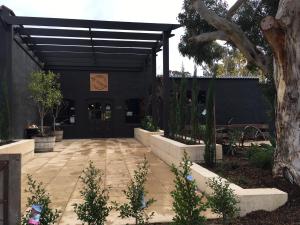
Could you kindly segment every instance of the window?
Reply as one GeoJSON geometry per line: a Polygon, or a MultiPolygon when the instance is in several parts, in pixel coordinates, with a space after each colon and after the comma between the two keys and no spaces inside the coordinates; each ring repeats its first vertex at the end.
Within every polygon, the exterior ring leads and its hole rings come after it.
{"type": "Polygon", "coordinates": [[[111,113],[112,115],[111,110],[111,105],[110,104],[106,104],[104,113],[103,118],[103,120],[107,120],[106,121],[111,119],[111,113]]]}
{"type": "Polygon", "coordinates": [[[59,113],[57,120],[57,122],[61,124],[61,125],[66,124],[74,124],[75,122],[75,101],[71,99],[63,99],[59,113]]]}
{"type": "Polygon", "coordinates": [[[102,118],[102,107],[100,103],[94,102],[96,103],[91,103],[88,105],[88,109],[89,119],[92,120],[101,120],[102,118]]]}
{"type": "Polygon", "coordinates": [[[141,104],[142,100],[140,99],[129,99],[125,101],[125,119],[126,123],[140,123],[141,119],[141,104]]]}

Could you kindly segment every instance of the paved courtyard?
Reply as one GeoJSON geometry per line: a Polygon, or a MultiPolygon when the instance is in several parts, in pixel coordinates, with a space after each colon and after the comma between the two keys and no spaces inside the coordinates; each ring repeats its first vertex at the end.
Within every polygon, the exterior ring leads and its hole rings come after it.
{"type": "MultiPolygon", "coordinates": [[[[173,188],[173,176],[168,166],[161,160],[151,153],[149,149],[142,145],[134,139],[87,139],[83,140],[65,140],[61,143],[57,143],[54,152],[48,153],[36,153],[34,159],[24,165],[22,172],[22,191],[26,186],[26,174],[31,174],[36,180],[41,181],[45,184],[47,191],[52,195],[53,206],[61,210],[61,216],[58,222],[59,225],[69,225],[82,224],[76,220],[76,216],[73,212],[73,204],[80,201],[80,192],[81,184],[78,178],[83,169],[87,167],[89,161],[92,160],[98,169],[99,168],[105,173],[105,184],[111,187],[110,194],[110,201],[124,202],[125,200],[122,192],[126,187],[138,163],[142,162],[145,154],[150,164],[150,170],[147,183],[146,188],[149,193],[146,197],[152,197],[157,200],[150,209],[155,212],[154,222],[159,222],[170,221],[173,216],[172,207],[172,200],[170,193],[173,188]]],[[[113,211],[108,218],[107,224],[125,224],[131,221],[119,219],[117,213],[113,211]]],[[[22,197],[22,209],[25,210],[26,194],[23,190],[22,197]]]]}

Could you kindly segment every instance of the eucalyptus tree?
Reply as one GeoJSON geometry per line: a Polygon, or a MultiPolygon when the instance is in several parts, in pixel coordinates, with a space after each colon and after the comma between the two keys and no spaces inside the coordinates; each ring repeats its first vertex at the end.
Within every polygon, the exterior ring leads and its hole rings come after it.
{"type": "Polygon", "coordinates": [[[300,31],[299,26],[300,4],[300,0],[237,0],[229,10],[224,0],[184,0],[183,11],[179,16],[179,21],[186,27],[186,31],[183,37],[179,47],[182,53],[194,58],[197,63],[207,62],[212,63],[219,58],[222,53],[222,47],[214,40],[224,40],[240,50],[247,60],[249,67],[256,67],[262,70],[267,77],[274,79],[276,91],[276,133],[277,147],[275,151],[273,173],[276,176],[286,175],[291,181],[300,185],[300,91],[300,64],[300,31]]]}

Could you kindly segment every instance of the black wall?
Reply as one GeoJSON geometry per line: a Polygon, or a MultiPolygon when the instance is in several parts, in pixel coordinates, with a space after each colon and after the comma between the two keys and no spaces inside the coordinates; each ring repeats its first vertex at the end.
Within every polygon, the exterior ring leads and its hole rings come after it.
{"type": "MultiPolygon", "coordinates": [[[[267,106],[261,89],[259,85],[259,80],[254,78],[217,78],[215,82],[216,86],[216,121],[217,125],[226,125],[230,120],[232,124],[252,124],[263,123],[268,124],[267,111],[267,106]]],[[[203,92],[207,93],[207,92],[211,78],[199,77],[197,80],[198,88],[203,92]]],[[[192,91],[192,78],[188,78],[188,90],[192,91]]],[[[176,80],[176,84],[180,82],[180,78],[171,78],[176,80]]]]}
{"type": "Polygon", "coordinates": [[[28,86],[29,80],[31,73],[40,69],[39,67],[25,52],[15,41],[13,41],[12,48],[12,90],[11,106],[12,127],[12,133],[14,138],[22,138],[24,135],[24,130],[28,125],[32,123],[39,124],[36,107],[34,103],[30,97],[30,94],[28,90],[28,86]]]}
{"type": "Polygon", "coordinates": [[[146,99],[149,93],[151,82],[151,72],[148,66],[144,71],[138,72],[113,72],[105,71],[57,71],[61,76],[61,86],[64,98],[74,100],[75,102],[75,111],[76,121],[74,125],[65,125],[64,127],[65,135],[64,133],[65,138],[86,138],[91,137],[88,131],[89,127],[87,111],[87,100],[92,99],[101,99],[111,101],[113,105],[112,110],[112,137],[133,137],[133,127],[138,127],[140,124],[130,124],[125,122],[125,101],[128,99],[136,99],[134,98],[146,99]],[[108,92],[90,92],[90,73],[108,73],[108,92]]]}

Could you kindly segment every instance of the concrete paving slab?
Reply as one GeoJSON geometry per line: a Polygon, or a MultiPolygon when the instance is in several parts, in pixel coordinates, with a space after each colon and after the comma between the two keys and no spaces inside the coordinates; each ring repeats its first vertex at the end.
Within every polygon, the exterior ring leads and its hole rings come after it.
{"type": "MultiPolygon", "coordinates": [[[[23,166],[22,177],[22,191],[26,186],[26,174],[30,174],[36,179],[44,183],[47,190],[52,196],[52,205],[56,207],[62,211],[61,215],[57,224],[62,225],[72,225],[81,224],[73,211],[73,204],[80,201],[80,190],[82,186],[78,178],[91,159],[94,162],[95,166],[103,171],[105,184],[110,188],[110,201],[126,202],[123,192],[131,178],[138,164],[143,161],[144,155],[148,159],[150,166],[149,178],[146,186],[149,198],[153,197],[157,200],[150,209],[156,212],[153,221],[159,222],[170,221],[173,216],[170,192],[173,188],[173,176],[168,166],[157,157],[151,153],[149,149],[138,142],[134,139],[127,138],[125,139],[102,139],[64,140],[63,142],[57,143],[54,152],[48,153],[36,153],[34,158],[23,166]]],[[[117,224],[125,224],[134,221],[120,219],[117,212],[112,211],[106,223],[112,225],[117,224]]],[[[22,209],[24,212],[25,208],[27,194],[23,190],[22,197],[22,209]]]]}

